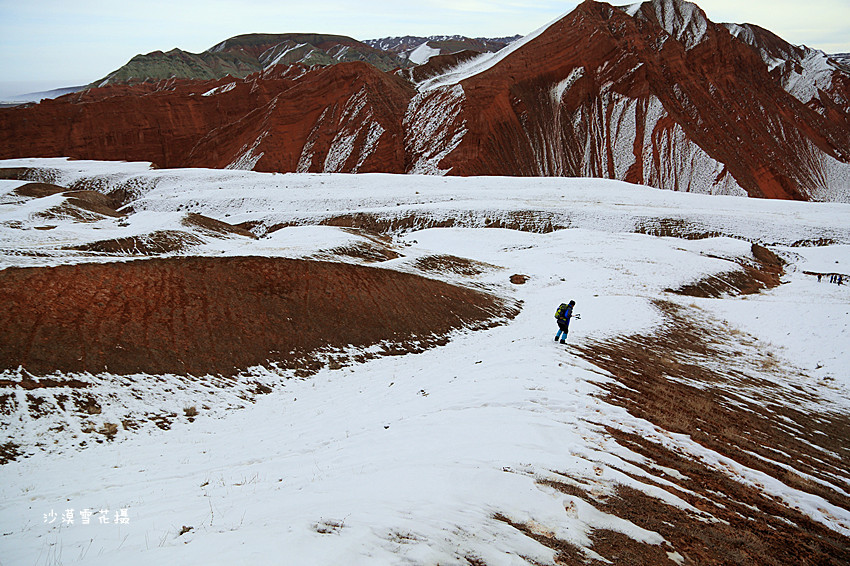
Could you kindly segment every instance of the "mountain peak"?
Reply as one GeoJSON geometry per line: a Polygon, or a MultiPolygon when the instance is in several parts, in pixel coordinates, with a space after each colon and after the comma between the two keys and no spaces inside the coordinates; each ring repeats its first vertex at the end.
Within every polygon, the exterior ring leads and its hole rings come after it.
{"type": "Polygon", "coordinates": [[[635,18],[656,23],[669,34],[683,45],[686,49],[690,49],[702,41],[710,23],[704,11],[696,4],[683,0],[650,0],[646,2],[619,7],[625,12],[635,18]]]}

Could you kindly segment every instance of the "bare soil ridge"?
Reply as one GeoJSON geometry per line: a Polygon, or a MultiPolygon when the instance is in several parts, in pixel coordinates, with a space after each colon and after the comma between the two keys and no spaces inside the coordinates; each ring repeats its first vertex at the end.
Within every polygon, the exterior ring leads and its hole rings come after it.
{"type": "Polygon", "coordinates": [[[197,257],[40,268],[19,268],[0,271],[0,300],[6,307],[0,315],[0,370],[14,370],[21,366],[32,375],[47,375],[56,371],[124,374],[141,373],[190,375],[217,374],[228,376],[255,365],[273,365],[283,368],[308,367],[311,354],[321,349],[361,348],[383,343],[386,351],[416,351],[440,342],[454,328],[490,326],[517,313],[516,308],[493,296],[406,273],[344,264],[290,259],[197,257]]]}

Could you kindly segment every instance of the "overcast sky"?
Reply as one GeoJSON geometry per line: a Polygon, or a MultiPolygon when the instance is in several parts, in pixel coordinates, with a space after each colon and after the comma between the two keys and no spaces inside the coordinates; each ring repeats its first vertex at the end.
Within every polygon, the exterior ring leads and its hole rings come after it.
{"type": "MultiPolygon", "coordinates": [[[[280,0],[0,0],[0,96],[90,83],[126,63],[135,54],[177,47],[190,52],[202,51],[231,36],[247,33],[319,32],[346,35],[360,40],[395,35],[459,34],[475,37],[493,37],[528,33],[571,11],[579,3],[574,0],[557,2],[544,0],[519,1],[443,0],[378,0],[303,2],[280,0]]],[[[791,43],[808,45],[831,53],[850,52],[850,0],[702,0],[697,2],[714,22],[754,23],[773,31],[791,43]]]]}

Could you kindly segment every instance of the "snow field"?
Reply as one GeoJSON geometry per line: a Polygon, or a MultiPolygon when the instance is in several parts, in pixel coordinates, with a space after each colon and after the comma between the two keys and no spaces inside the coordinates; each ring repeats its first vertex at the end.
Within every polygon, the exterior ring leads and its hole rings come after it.
{"type": "MultiPolygon", "coordinates": [[[[605,526],[657,544],[660,537],[601,514],[576,499],[576,516],[565,523],[562,497],[537,488],[533,480],[548,471],[590,472],[604,441],[592,421],[610,417],[611,408],[589,395],[596,389],[560,346],[552,344],[551,301],[531,292],[526,300],[535,305],[521,314],[515,325],[461,337],[445,348],[402,358],[389,358],[287,384],[246,411],[233,412],[224,419],[200,418],[193,424],[182,423],[169,432],[155,431],[112,444],[42,460],[40,455],[1,470],[28,470],[21,479],[25,484],[61,478],[34,499],[5,491],[3,501],[18,501],[2,515],[14,523],[3,527],[7,533],[22,515],[37,523],[46,507],[79,508],[90,505],[108,508],[129,507],[133,522],[116,537],[102,524],[84,531],[82,524],[39,533],[29,543],[51,548],[50,536],[76,555],[94,533],[97,542],[86,552],[83,563],[100,564],[137,552],[141,562],[167,555],[170,560],[208,560],[215,563],[238,562],[282,552],[295,563],[332,563],[344,557],[353,564],[376,560],[397,563],[410,554],[412,563],[456,562],[464,556],[477,556],[493,564],[515,564],[519,550],[539,560],[551,561],[551,551],[521,537],[491,515],[508,511],[513,520],[558,526],[557,536],[586,547],[588,526],[605,526]],[[195,528],[181,537],[174,536],[184,524],[195,528]],[[543,329],[536,305],[547,308],[543,329]],[[232,544],[235,531],[243,544],[232,544]]],[[[417,233],[430,244],[483,240],[470,231],[454,231],[454,239],[433,229],[433,238],[417,233]]],[[[485,250],[481,259],[505,259],[516,251],[485,250]]],[[[26,544],[21,559],[33,548],[26,544]]]]}
{"type": "MultiPolygon", "coordinates": [[[[581,318],[572,322],[569,343],[582,344],[621,334],[653,332],[664,321],[651,302],[659,297],[701,307],[706,314],[768,342],[793,367],[804,368],[833,411],[848,411],[847,355],[850,291],[802,273],[850,263],[850,206],[775,202],[671,193],[613,182],[578,179],[448,179],[382,175],[268,175],[230,171],[149,171],[142,165],[38,160],[54,170],[54,182],[69,184],[83,178],[101,180],[106,189],[129,183],[140,191],[131,216],[85,224],[59,218],[51,230],[32,229],[46,222],[34,213],[62,202],[62,196],[20,201],[8,195],[20,182],[0,181],[0,248],[3,267],[108,260],[60,250],[62,245],[177,228],[188,210],[233,223],[259,219],[266,223],[312,220],[340,212],[409,213],[468,218],[471,226],[487,215],[526,210],[563,215],[574,228],[545,234],[498,229],[451,228],[399,231],[392,242],[403,256],[378,266],[416,272],[416,259],[449,254],[491,266],[478,275],[426,274],[522,300],[523,311],[508,325],[483,331],[457,333],[447,345],[420,354],[380,358],[302,379],[289,379],[242,410],[228,410],[237,400],[226,393],[180,386],[177,377],[134,376],[148,396],[121,401],[122,377],[97,376],[113,382],[112,403],[176,411],[191,403],[202,409],[193,422],[178,417],[167,432],[150,426],[80,450],[39,424],[4,421],[4,431],[26,447],[57,441],[26,459],[0,466],[0,521],[4,564],[131,564],[170,563],[249,564],[274,560],[290,564],[467,564],[473,557],[493,566],[552,562],[553,552],[495,517],[503,516],[587,549],[591,530],[604,527],[656,546],[662,537],[539,483],[547,479],[574,483],[589,492],[611,493],[617,485],[628,485],[679,508],[697,512],[681,499],[635,478],[647,478],[640,456],[623,448],[604,432],[605,425],[631,431],[723,470],[780,498],[838,532],[850,534],[850,513],[713,453],[684,436],[671,434],[599,399],[608,375],[553,342],[555,307],[573,298],[581,318]],[[680,299],[662,292],[736,267],[730,260],[751,257],[749,239],[787,244],[826,235],[842,243],[822,248],[773,247],[792,262],[782,287],[748,298],[680,299]],[[736,236],[688,240],[631,233],[639,225],[667,217],[736,236]],[[100,512],[89,525],[44,522],[47,512],[109,509],[110,524],[99,524],[100,512]],[[129,524],[112,524],[119,509],[128,509],[129,524]],[[530,276],[523,286],[508,281],[514,272],[530,276]],[[43,258],[14,253],[39,250],[43,258]]],[[[255,241],[244,237],[208,238],[192,254],[303,257],[364,241],[364,236],[333,227],[307,225],[279,229],[255,241]]],[[[271,370],[251,370],[265,383],[285,379],[271,370]]]]}

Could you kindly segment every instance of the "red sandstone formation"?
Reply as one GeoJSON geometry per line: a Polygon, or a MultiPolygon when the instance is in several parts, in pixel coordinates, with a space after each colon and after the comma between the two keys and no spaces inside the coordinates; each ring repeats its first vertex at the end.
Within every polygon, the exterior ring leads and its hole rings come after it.
{"type": "Polygon", "coordinates": [[[308,71],[299,66],[275,67],[241,80],[206,82],[175,81],[91,90],[27,108],[0,110],[0,158],[46,156],[153,161],[158,167],[229,167],[267,171],[380,172],[467,175],[582,176],[612,178],[668,189],[777,198],[850,201],[850,71],[819,52],[791,45],[757,26],[711,23],[697,6],[680,0],[658,0],[621,8],[589,0],[539,34],[490,57],[442,56],[405,75],[420,84],[418,94],[411,83],[361,62],[308,71]]]}

